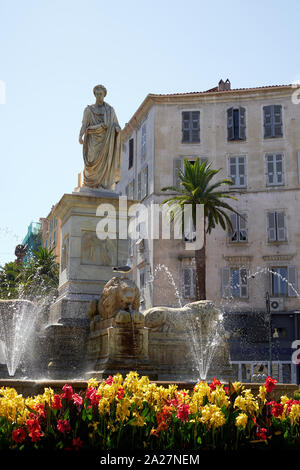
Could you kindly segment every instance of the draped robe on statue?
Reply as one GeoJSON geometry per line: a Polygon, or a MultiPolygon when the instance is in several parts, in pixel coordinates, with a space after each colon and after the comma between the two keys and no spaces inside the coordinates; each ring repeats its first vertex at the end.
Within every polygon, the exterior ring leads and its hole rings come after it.
{"type": "Polygon", "coordinates": [[[95,105],[90,105],[85,108],[82,123],[82,131],[84,132],[83,155],[85,167],[84,170],[84,185],[94,188],[101,186],[106,189],[111,189],[114,184],[120,180],[121,152],[121,138],[120,133],[116,129],[119,125],[114,109],[104,101],[102,107],[95,107],[95,105]],[[102,127],[103,124],[108,127],[102,127]]]}

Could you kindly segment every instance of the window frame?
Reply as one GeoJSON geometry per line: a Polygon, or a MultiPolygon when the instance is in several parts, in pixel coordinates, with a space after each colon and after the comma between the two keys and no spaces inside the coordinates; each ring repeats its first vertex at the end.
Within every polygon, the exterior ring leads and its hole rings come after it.
{"type": "Polygon", "coordinates": [[[243,155],[228,155],[227,166],[228,164],[228,178],[232,180],[233,184],[232,187],[235,188],[247,188],[247,158],[246,154],[241,154],[243,155]],[[243,158],[244,160],[244,184],[240,184],[240,179],[241,176],[239,172],[238,173],[239,167],[239,158],[243,158]],[[235,184],[232,177],[231,170],[231,165],[232,165],[230,160],[234,158],[235,159],[236,159],[235,165],[236,173],[236,180],[238,177],[239,183],[239,184],[235,184]]]}
{"type": "Polygon", "coordinates": [[[200,133],[201,128],[200,123],[200,110],[186,110],[181,112],[181,143],[184,144],[197,144],[201,142],[200,133]],[[193,126],[193,122],[197,120],[193,119],[193,113],[197,113],[198,115],[198,120],[197,118],[198,125],[196,129],[193,126]],[[197,139],[193,139],[193,132],[197,132],[198,133],[198,137],[197,139]],[[190,114],[189,119],[184,119],[184,115],[185,113],[189,113],[190,114]],[[186,132],[190,133],[189,134],[189,138],[187,139],[184,138],[184,133],[186,132]],[[185,125],[185,122],[189,122],[189,125],[186,129],[185,125]]]}
{"type": "Polygon", "coordinates": [[[269,153],[265,153],[265,166],[266,182],[266,186],[272,186],[270,187],[277,186],[285,186],[285,178],[284,153],[282,152],[278,152],[274,153],[268,152],[269,153]],[[282,181],[278,183],[278,175],[281,173],[277,171],[277,158],[278,156],[281,156],[282,173],[281,171],[282,181]],[[272,156],[272,159],[273,173],[268,172],[268,164],[272,162],[267,159],[272,156]],[[270,174],[273,174],[273,182],[270,182],[269,177],[270,174]]]}

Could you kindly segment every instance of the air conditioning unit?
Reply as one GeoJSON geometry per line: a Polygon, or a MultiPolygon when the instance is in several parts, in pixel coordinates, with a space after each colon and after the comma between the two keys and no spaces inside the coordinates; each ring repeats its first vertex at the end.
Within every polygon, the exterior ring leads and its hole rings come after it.
{"type": "Polygon", "coordinates": [[[284,299],[282,298],[272,298],[271,296],[270,301],[270,311],[275,312],[282,311],[284,307],[284,299]]]}

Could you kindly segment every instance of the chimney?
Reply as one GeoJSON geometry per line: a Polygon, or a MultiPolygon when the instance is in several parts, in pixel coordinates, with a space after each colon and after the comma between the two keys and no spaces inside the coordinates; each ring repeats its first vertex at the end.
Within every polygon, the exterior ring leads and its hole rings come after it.
{"type": "Polygon", "coordinates": [[[227,78],[225,82],[221,79],[218,84],[218,91],[229,91],[231,88],[231,84],[228,78],[227,78]]]}

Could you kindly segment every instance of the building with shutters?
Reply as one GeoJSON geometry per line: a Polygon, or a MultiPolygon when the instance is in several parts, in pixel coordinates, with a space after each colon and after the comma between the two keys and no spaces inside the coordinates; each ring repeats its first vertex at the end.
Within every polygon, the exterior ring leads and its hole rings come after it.
{"type": "MultiPolygon", "coordinates": [[[[206,256],[207,271],[206,276],[207,298],[212,300],[225,311],[235,315],[243,314],[244,326],[239,326],[235,333],[238,337],[239,331],[245,329],[245,317],[254,312],[260,313],[266,310],[265,295],[269,291],[274,321],[273,334],[282,336],[287,352],[285,358],[290,368],[290,376],[295,377],[296,369],[290,362],[292,340],[300,338],[298,315],[300,303],[297,293],[300,268],[300,223],[298,211],[300,200],[300,106],[292,97],[297,91],[292,85],[237,89],[232,89],[229,80],[221,80],[218,86],[207,91],[164,95],[149,94],[122,131],[123,147],[122,176],[117,188],[120,192],[149,206],[153,203],[160,203],[167,197],[161,188],[176,184],[178,168],[183,168],[184,159],[194,160],[198,158],[212,162],[212,168],[221,168],[218,178],[228,177],[234,182],[234,188],[242,191],[234,205],[240,215],[231,215],[233,231],[229,233],[218,227],[207,237],[206,256]],[[291,325],[287,327],[282,324],[289,321],[291,325]]],[[[193,301],[195,293],[195,271],[193,251],[188,250],[185,240],[152,240],[142,234],[136,244],[131,242],[130,253],[134,267],[133,277],[141,289],[145,308],[156,305],[178,305],[178,293],[184,303],[193,301]]],[[[243,370],[253,371],[253,364],[250,359],[243,370]]],[[[239,379],[243,373],[239,359],[238,363],[239,379]]],[[[277,373],[287,376],[280,365],[277,373]]],[[[260,341],[264,350],[261,354],[265,357],[265,341],[260,341]]],[[[248,350],[246,357],[251,357],[248,350]]]]}

